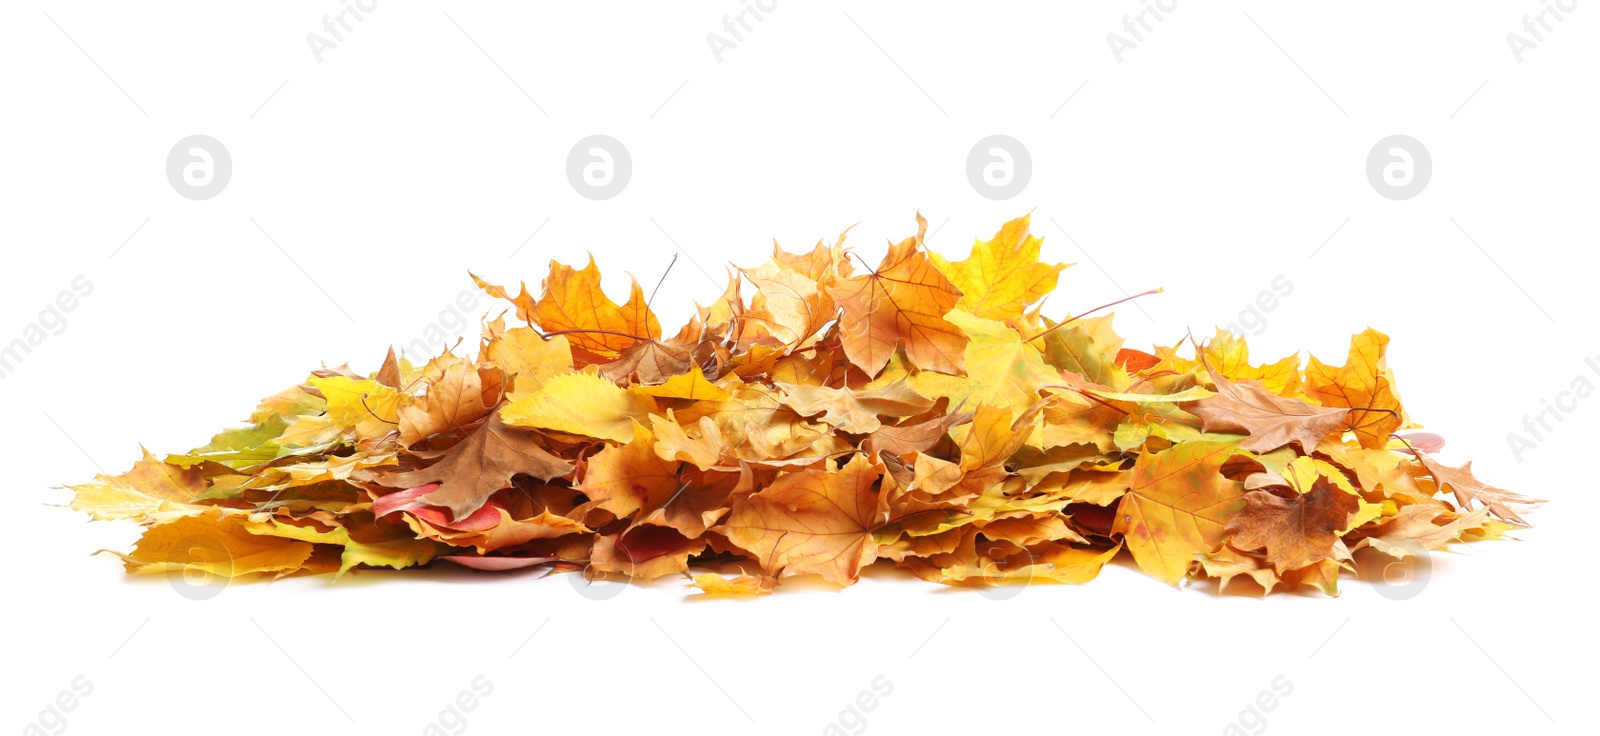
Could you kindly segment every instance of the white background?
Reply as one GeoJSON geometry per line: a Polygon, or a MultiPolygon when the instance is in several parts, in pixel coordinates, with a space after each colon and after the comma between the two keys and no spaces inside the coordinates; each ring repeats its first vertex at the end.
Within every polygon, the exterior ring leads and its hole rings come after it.
{"type": "Polygon", "coordinates": [[[1279,674],[1295,687],[1265,719],[1270,733],[1490,730],[1566,734],[1595,723],[1589,667],[1597,653],[1588,580],[1600,398],[1588,398],[1518,463],[1506,438],[1580,376],[1600,385],[1583,358],[1600,355],[1594,276],[1598,8],[1582,2],[1518,63],[1506,42],[1539,3],[1181,4],[1118,63],[1105,40],[1140,3],[780,3],[719,64],[705,40],[741,3],[382,3],[318,63],[306,42],[338,0],[259,4],[9,2],[0,13],[3,196],[0,342],[10,342],[79,274],[95,289],[0,385],[6,465],[3,730],[21,732],[80,674],[95,687],[66,718],[68,733],[421,733],[480,674],[495,688],[467,718],[466,733],[620,732],[672,723],[713,733],[821,733],[881,674],[894,688],[864,720],[873,734],[1033,727],[1027,732],[1222,733],[1279,674]],[[1295,285],[1250,341],[1261,359],[1306,350],[1338,363],[1352,334],[1371,324],[1394,336],[1390,360],[1410,412],[1490,482],[1552,500],[1517,538],[1434,555],[1425,591],[1401,602],[1347,577],[1343,597],[1215,595],[1208,585],[1173,590],[1119,563],[1086,587],[1035,586],[1005,601],[879,572],[844,592],[797,584],[758,601],[693,601],[676,579],[597,601],[558,578],[411,571],[237,585],[202,603],[178,596],[163,578],[131,579],[97,549],[131,547],[135,526],[86,522],[56,486],[127,469],[142,444],[160,453],[191,448],[324,360],[374,371],[388,345],[416,340],[478,273],[496,281],[539,280],[552,256],[573,264],[592,251],[620,299],[630,271],[650,288],[676,250],[684,254],[654,301],[666,324],[720,289],[721,263],[763,261],[774,239],[795,250],[843,231],[874,261],[888,239],[910,235],[919,208],[931,221],[930,247],[952,256],[1030,209],[1048,259],[1072,262],[1048,308],[1059,316],[1161,285],[1167,292],[1119,309],[1118,328],[1138,347],[1232,322],[1280,274],[1295,285]],[[632,153],[634,177],[618,198],[580,198],[565,179],[567,150],[594,132],[616,136],[632,153]],[[226,190],[207,202],[178,197],[164,175],[168,150],[195,132],[223,141],[235,166],[226,190]],[[964,174],[969,148],[995,132],[1023,141],[1035,168],[1027,189],[1007,202],[980,198],[964,174]],[[1385,200],[1366,181],[1367,151],[1393,133],[1415,136],[1432,152],[1433,179],[1414,200],[1385,200]]]}

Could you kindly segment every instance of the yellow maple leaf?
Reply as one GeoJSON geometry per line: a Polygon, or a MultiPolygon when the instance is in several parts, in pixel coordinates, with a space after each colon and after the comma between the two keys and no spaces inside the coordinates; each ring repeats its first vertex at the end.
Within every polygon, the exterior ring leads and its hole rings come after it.
{"type": "Polygon", "coordinates": [[[1224,525],[1242,506],[1242,486],[1218,474],[1223,462],[1237,449],[1234,442],[1190,441],[1156,454],[1140,454],[1133,470],[1130,489],[1121,499],[1112,532],[1125,535],[1127,545],[1141,569],[1151,576],[1173,585],[1184,578],[1198,554],[1212,552],[1222,543],[1224,525]]]}
{"type": "Polygon", "coordinates": [[[935,253],[930,254],[931,261],[963,293],[956,306],[979,318],[1006,321],[1021,315],[1026,308],[1054,290],[1060,274],[1069,264],[1045,264],[1038,261],[1043,240],[1029,234],[1030,217],[1026,215],[1006,223],[989,241],[976,241],[968,257],[964,261],[952,262],[935,253]]]}
{"type": "Polygon", "coordinates": [[[1405,423],[1405,414],[1385,360],[1389,336],[1369,328],[1353,337],[1346,363],[1338,367],[1330,366],[1312,356],[1306,370],[1306,388],[1309,395],[1324,405],[1352,409],[1339,429],[1353,431],[1363,448],[1379,449],[1387,446],[1390,435],[1405,423]]]}
{"type": "Polygon", "coordinates": [[[1004,323],[956,310],[946,315],[946,319],[961,328],[969,338],[962,352],[967,369],[965,377],[924,371],[906,379],[917,392],[932,398],[942,397],[967,401],[969,405],[980,403],[997,406],[1023,408],[1039,400],[1038,391],[1044,386],[1059,383],[1062,375],[1045,363],[1039,350],[1004,323]]]}

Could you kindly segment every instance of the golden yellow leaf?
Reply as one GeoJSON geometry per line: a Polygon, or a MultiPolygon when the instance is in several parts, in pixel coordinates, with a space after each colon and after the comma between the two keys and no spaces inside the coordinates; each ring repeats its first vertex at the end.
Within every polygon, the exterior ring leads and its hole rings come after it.
{"type": "Polygon", "coordinates": [[[639,386],[632,389],[634,393],[664,398],[715,401],[726,399],[729,395],[727,390],[709,381],[699,366],[694,366],[688,372],[670,377],[663,383],[651,386],[639,386]]]}
{"type": "Polygon", "coordinates": [[[1026,215],[1006,223],[989,241],[976,241],[967,259],[954,263],[936,254],[930,254],[931,262],[963,293],[956,306],[978,318],[1005,321],[1021,315],[1026,308],[1054,290],[1060,273],[1068,264],[1043,264],[1038,261],[1043,240],[1029,234],[1030,217],[1026,215]]]}
{"type": "Polygon", "coordinates": [[[1387,446],[1390,435],[1404,424],[1405,415],[1385,360],[1388,336],[1369,328],[1353,337],[1347,361],[1343,366],[1333,367],[1323,363],[1313,355],[1306,370],[1306,387],[1310,395],[1325,406],[1351,408],[1340,429],[1354,432],[1363,448],[1376,449],[1387,446]]]}
{"type": "Polygon", "coordinates": [[[538,391],[515,401],[500,410],[500,416],[511,426],[531,427],[599,438],[618,443],[626,443],[632,438],[634,422],[648,422],[648,416],[657,409],[653,397],[622,388],[591,373],[575,372],[549,378],[538,391]]]}
{"type": "Polygon", "coordinates": [[[649,428],[632,421],[629,442],[603,449],[586,462],[582,482],[575,486],[590,498],[592,503],[620,518],[629,516],[642,509],[651,510],[662,505],[681,489],[683,484],[679,476],[680,461],[663,459],[657,454],[655,437],[649,428]]]}
{"type": "Polygon", "coordinates": [[[1225,523],[1243,506],[1241,485],[1220,475],[1221,464],[1237,449],[1234,442],[1192,441],[1155,454],[1140,454],[1134,468],[1129,491],[1121,498],[1112,532],[1123,534],[1136,562],[1148,575],[1173,585],[1184,578],[1198,554],[1212,552],[1222,544],[1225,523]]]}
{"type": "Polygon", "coordinates": [[[200,574],[228,578],[257,573],[288,573],[299,569],[312,554],[313,544],[283,537],[256,535],[248,530],[242,516],[224,514],[220,509],[210,509],[201,514],[175,518],[147,529],[130,554],[112,553],[123,559],[129,572],[138,574],[169,573],[200,574]]]}
{"type": "Polygon", "coordinates": [[[771,593],[776,588],[776,580],[770,577],[741,574],[729,578],[715,573],[706,573],[691,577],[692,584],[704,594],[715,596],[741,596],[762,595],[771,593]]]}
{"type": "Polygon", "coordinates": [[[127,472],[116,476],[98,475],[92,482],[68,487],[76,493],[70,504],[71,509],[88,512],[94,519],[147,521],[154,520],[168,520],[173,517],[198,513],[200,509],[186,507],[196,496],[205,491],[208,484],[200,468],[184,468],[168,464],[145,450],[144,457],[127,472]]]}
{"type": "Polygon", "coordinates": [[[484,358],[505,371],[512,379],[513,387],[507,392],[514,397],[529,394],[539,389],[550,378],[573,370],[573,359],[570,344],[565,336],[556,336],[546,339],[530,328],[508,329],[484,347],[484,358]]]}
{"type": "Polygon", "coordinates": [[[935,398],[942,397],[974,405],[980,403],[1003,407],[1025,408],[1038,401],[1040,388],[1062,382],[1060,373],[1046,365],[1040,352],[1013,329],[998,321],[980,318],[957,309],[946,315],[946,319],[963,330],[970,338],[963,351],[966,375],[954,376],[932,372],[917,373],[907,380],[918,393],[935,398]]]}

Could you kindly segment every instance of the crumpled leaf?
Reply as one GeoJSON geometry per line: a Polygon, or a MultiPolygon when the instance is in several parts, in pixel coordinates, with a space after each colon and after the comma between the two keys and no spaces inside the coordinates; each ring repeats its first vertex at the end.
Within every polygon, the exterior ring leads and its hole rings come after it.
{"type": "MultiPolygon", "coordinates": [[[[1245,551],[1265,549],[1265,557],[1279,573],[1303,568],[1334,556],[1334,547],[1343,532],[1347,531],[1351,519],[1360,509],[1360,498],[1354,493],[1341,487],[1331,478],[1318,472],[1310,483],[1291,498],[1284,498],[1264,490],[1253,490],[1243,494],[1244,507],[1227,522],[1226,531],[1231,545],[1245,551]]],[[[1309,462],[1310,458],[1299,458],[1295,463],[1309,462]]]]}
{"type": "Polygon", "coordinates": [[[409,488],[438,483],[439,487],[424,498],[430,503],[450,509],[455,519],[462,519],[478,510],[493,493],[509,486],[513,477],[520,474],[547,480],[564,476],[572,472],[572,464],[552,454],[541,445],[534,433],[508,426],[497,414],[492,414],[488,421],[444,454],[439,461],[426,468],[380,476],[377,480],[385,485],[409,488]]]}
{"type": "Polygon", "coordinates": [[[460,431],[482,419],[498,400],[498,396],[485,397],[483,382],[476,367],[464,361],[455,361],[442,368],[429,382],[426,394],[411,405],[400,407],[398,414],[402,444],[410,446],[442,432],[460,431]]]}
{"type": "Polygon", "coordinates": [[[1544,499],[1538,499],[1498,488],[1480,481],[1472,472],[1470,461],[1459,467],[1450,466],[1423,455],[1421,461],[1440,488],[1450,490],[1464,509],[1470,509],[1472,500],[1478,501],[1499,518],[1519,524],[1527,523],[1511,509],[1511,505],[1530,505],[1544,503],[1544,499]]]}
{"type": "Polygon", "coordinates": [[[1234,383],[1219,372],[1211,372],[1217,395],[1197,401],[1186,409],[1202,419],[1205,431],[1240,432],[1250,435],[1240,444],[1240,448],[1254,452],[1269,452],[1290,443],[1297,443],[1303,452],[1313,451],[1322,440],[1342,425],[1350,411],[1345,408],[1316,406],[1294,398],[1274,395],[1257,382],[1234,383]]]}
{"type": "Polygon", "coordinates": [[[784,393],[781,403],[805,417],[820,415],[821,421],[841,431],[854,434],[872,433],[882,426],[880,416],[907,417],[923,413],[933,407],[933,401],[919,394],[903,382],[895,382],[878,388],[863,390],[817,386],[800,386],[789,384],[778,384],[784,393]]]}

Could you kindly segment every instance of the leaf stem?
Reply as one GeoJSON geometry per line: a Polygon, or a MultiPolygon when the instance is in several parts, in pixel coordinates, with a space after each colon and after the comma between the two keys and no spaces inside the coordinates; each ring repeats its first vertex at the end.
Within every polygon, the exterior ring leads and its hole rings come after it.
{"type": "Polygon", "coordinates": [[[1025,342],[1031,342],[1063,326],[1101,310],[1127,302],[1140,297],[1163,292],[1164,288],[1156,288],[1099,306],[1074,316],[1068,318],[1030,337],[1026,338],[1025,342]]]}
{"type": "Polygon", "coordinates": [[[360,396],[360,400],[363,407],[372,417],[383,423],[398,426],[398,422],[385,420],[374,412],[367,403],[368,394],[364,392],[360,396]]]}
{"type": "Polygon", "coordinates": [[[650,296],[647,300],[646,306],[646,310],[649,310],[658,291],[675,264],[678,258],[679,254],[675,252],[669,264],[658,281],[650,296]]]}
{"type": "Polygon", "coordinates": [[[542,338],[546,340],[554,336],[570,334],[604,334],[633,339],[640,342],[646,342],[653,338],[641,337],[633,334],[601,329],[568,329],[555,331],[539,333],[542,338]]]}
{"type": "Polygon", "coordinates": [[[1062,389],[1072,391],[1092,400],[1125,416],[1131,416],[1131,413],[1121,408],[1116,406],[1086,390],[1072,386],[1061,384],[1047,384],[1039,388],[1051,388],[1062,389]]]}

